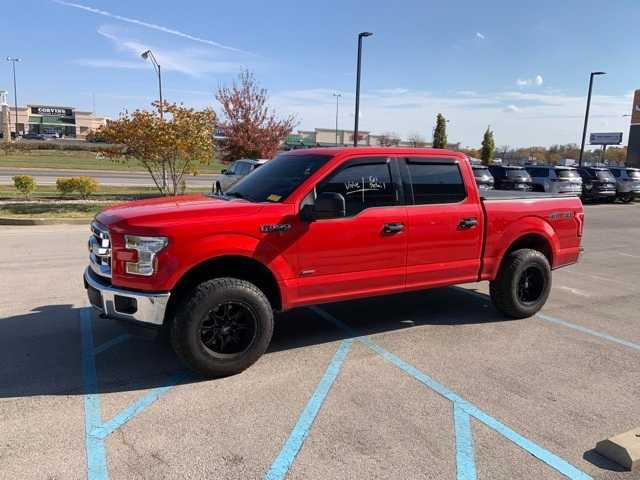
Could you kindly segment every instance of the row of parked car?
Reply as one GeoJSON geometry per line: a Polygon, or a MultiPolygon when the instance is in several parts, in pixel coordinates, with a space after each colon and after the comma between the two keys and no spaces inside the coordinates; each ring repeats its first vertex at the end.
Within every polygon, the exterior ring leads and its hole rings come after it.
{"type": "Polygon", "coordinates": [[[582,167],[578,168],[565,166],[544,165],[526,166],[488,166],[473,164],[473,168],[477,184],[481,190],[497,189],[502,190],[514,190],[546,192],[560,194],[578,195],[584,200],[602,200],[613,202],[618,199],[625,203],[633,201],[635,197],[640,197],[640,169],[629,167],[582,167]]]}

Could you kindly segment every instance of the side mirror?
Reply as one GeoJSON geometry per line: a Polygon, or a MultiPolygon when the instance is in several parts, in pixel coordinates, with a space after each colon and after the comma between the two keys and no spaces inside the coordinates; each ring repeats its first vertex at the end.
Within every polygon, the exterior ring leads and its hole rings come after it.
{"type": "Polygon", "coordinates": [[[324,192],[319,195],[313,205],[304,205],[300,213],[302,219],[309,222],[320,219],[324,219],[341,218],[346,216],[346,202],[344,196],[338,193],[332,192],[324,192]]]}

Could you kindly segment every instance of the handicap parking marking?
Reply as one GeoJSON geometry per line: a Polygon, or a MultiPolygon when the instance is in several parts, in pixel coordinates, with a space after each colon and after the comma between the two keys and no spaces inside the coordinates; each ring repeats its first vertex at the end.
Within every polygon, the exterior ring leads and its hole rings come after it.
{"type": "Polygon", "coordinates": [[[188,373],[181,373],[169,379],[165,386],[155,388],[141,398],[132,403],[109,420],[102,422],[101,396],[98,392],[98,378],[95,360],[97,355],[116,345],[127,341],[133,337],[129,335],[120,335],[94,348],[91,309],[86,307],[80,310],[82,354],[83,383],[85,394],[85,440],[87,475],[87,480],[109,480],[105,441],[113,432],[138,415],[162,396],[187,377],[188,373]]]}
{"type": "MultiPolygon", "coordinates": [[[[452,402],[456,443],[455,457],[456,461],[457,480],[476,480],[475,454],[470,421],[471,417],[498,433],[561,474],[572,480],[586,480],[592,478],[563,459],[514,431],[410,364],[376,344],[370,337],[358,335],[352,328],[318,307],[309,307],[313,312],[338,327],[350,336],[349,340],[358,342],[367,347],[404,372],[436,393],[452,402]]],[[[314,420],[322,404],[316,396],[318,389],[316,389],[286,442],[265,476],[265,480],[279,480],[285,478],[312,426],[314,420]],[[303,436],[297,429],[300,424],[304,425],[303,436]],[[295,444],[295,448],[291,448],[290,441],[295,444]],[[313,412],[312,416],[307,415],[309,410],[313,412]]],[[[341,350],[348,348],[343,341],[321,381],[322,386],[320,390],[323,394],[322,401],[337,377],[346,355],[338,355],[341,350]],[[341,359],[335,364],[336,358],[341,359]],[[330,384],[326,385],[327,380],[330,384]]]]}

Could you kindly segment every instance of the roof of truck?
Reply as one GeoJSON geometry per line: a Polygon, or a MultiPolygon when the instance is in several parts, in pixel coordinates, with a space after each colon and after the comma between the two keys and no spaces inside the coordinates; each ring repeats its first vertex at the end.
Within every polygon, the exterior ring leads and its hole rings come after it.
{"type": "Polygon", "coordinates": [[[352,153],[378,155],[415,155],[440,156],[455,156],[459,158],[467,158],[464,153],[457,151],[442,149],[411,147],[380,147],[361,146],[357,147],[326,147],[303,149],[299,149],[286,152],[284,154],[291,155],[326,154],[334,155],[346,153],[352,153]]]}

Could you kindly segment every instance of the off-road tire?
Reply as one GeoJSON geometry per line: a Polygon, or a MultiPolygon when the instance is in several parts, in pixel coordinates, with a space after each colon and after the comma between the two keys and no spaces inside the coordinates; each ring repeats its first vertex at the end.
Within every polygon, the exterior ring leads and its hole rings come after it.
{"type": "Polygon", "coordinates": [[[232,375],[242,372],[258,360],[266,350],[271,340],[273,329],[273,312],[270,304],[263,292],[250,282],[234,278],[217,278],[200,283],[191,293],[187,294],[176,310],[176,314],[171,327],[171,345],[178,356],[191,370],[208,377],[220,377],[232,375]],[[255,316],[255,334],[251,343],[245,351],[223,358],[205,346],[201,336],[202,325],[208,318],[212,309],[224,302],[239,302],[255,316]]]}
{"type": "Polygon", "coordinates": [[[534,315],[543,307],[548,297],[551,287],[551,269],[548,261],[544,254],[536,250],[528,249],[520,249],[510,253],[503,263],[495,280],[490,282],[490,293],[493,304],[500,311],[509,317],[518,318],[526,318],[534,315]],[[533,272],[541,284],[539,296],[532,301],[523,301],[519,294],[519,284],[525,271],[529,273],[533,272]]]}

